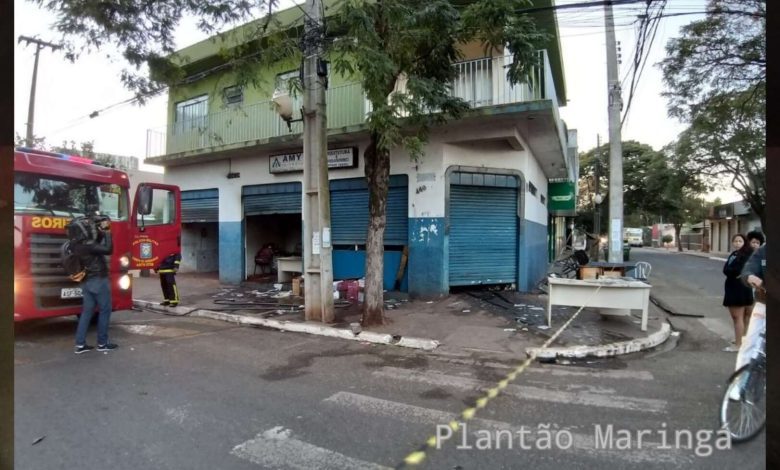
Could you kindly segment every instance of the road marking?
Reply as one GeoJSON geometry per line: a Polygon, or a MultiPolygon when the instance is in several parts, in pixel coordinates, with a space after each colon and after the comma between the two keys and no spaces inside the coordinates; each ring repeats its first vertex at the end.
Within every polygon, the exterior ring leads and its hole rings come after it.
{"type": "MultiPolygon", "coordinates": [[[[609,379],[654,380],[654,376],[650,372],[645,370],[611,369],[589,369],[575,368],[563,366],[544,366],[526,369],[528,373],[546,374],[556,376],[571,376],[609,379]]],[[[473,366],[477,366],[508,370],[514,368],[514,366],[496,362],[485,362],[472,359],[448,358],[439,358],[433,357],[441,362],[443,362],[473,366]]]]}
{"type": "Polygon", "coordinates": [[[312,469],[310,468],[341,470],[361,470],[365,469],[390,470],[387,467],[357,459],[293,438],[291,430],[278,426],[258,434],[256,437],[236,446],[232,449],[231,454],[266,468],[283,469],[312,469]]]}
{"type": "MultiPolygon", "coordinates": [[[[581,405],[602,407],[654,413],[663,412],[667,406],[667,401],[658,399],[640,398],[623,396],[612,393],[572,392],[553,390],[530,386],[510,385],[505,388],[505,393],[517,398],[552,402],[570,405],[581,405]]],[[[390,367],[384,367],[372,373],[376,376],[398,380],[407,380],[430,385],[444,387],[450,387],[465,390],[486,390],[491,384],[466,377],[456,377],[429,370],[422,372],[390,367]]]]}
{"type": "MultiPolygon", "coordinates": [[[[343,391],[338,392],[323,400],[324,403],[377,417],[396,419],[409,423],[426,425],[437,424],[446,424],[454,420],[459,420],[458,414],[391,401],[343,391]]],[[[595,428],[593,434],[576,433],[562,426],[558,431],[567,430],[572,436],[572,446],[567,449],[563,448],[559,450],[580,453],[586,453],[593,457],[625,460],[633,463],[648,462],[663,462],[680,464],[689,458],[679,449],[659,449],[660,443],[643,440],[641,449],[621,450],[609,449],[597,446],[595,428]]],[[[508,431],[512,434],[513,447],[520,450],[519,437],[521,430],[525,437],[525,443],[533,449],[537,449],[534,445],[538,428],[530,425],[518,426],[505,422],[481,418],[474,418],[467,423],[471,433],[482,430],[495,431],[508,431]]],[[[453,442],[462,440],[462,432],[453,433],[453,442]]],[[[557,447],[552,449],[539,449],[540,452],[549,451],[558,451],[557,447]]]]}
{"type": "Polygon", "coordinates": [[[164,327],[153,325],[131,324],[121,324],[119,325],[114,325],[118,328],[133,334],[149,336],[156,336],[169,338],[199,334],[199,332],[195,330],[171,327],[164,327]]]}

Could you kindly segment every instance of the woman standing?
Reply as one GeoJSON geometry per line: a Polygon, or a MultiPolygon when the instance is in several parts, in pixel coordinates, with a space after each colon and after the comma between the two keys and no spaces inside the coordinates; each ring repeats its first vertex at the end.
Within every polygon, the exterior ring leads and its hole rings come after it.
{"type": "Polygon", "coordinates": [[[753,252],[744,235],[738,233],[732,237],[732,246],[734,250],[729,256],[722,271],[726,276],[724,288],[725,293],[723,303],[728,309],[734,323],[735,339],[734,344],[727,347],[723,351],[736,352],[740,349],[742,338],[745,332],[745,318],[749,316],[754,302],[752,289],[741,282],[739,276],[747,260],[753,252]]]}

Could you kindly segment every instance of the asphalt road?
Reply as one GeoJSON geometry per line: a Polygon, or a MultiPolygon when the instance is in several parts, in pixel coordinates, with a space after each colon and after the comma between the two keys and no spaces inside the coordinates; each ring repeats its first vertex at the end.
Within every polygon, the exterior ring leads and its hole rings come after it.
{"type": "MultiPolygon", "coordinates": [[[[672,251],[632,248],[631,253],[631,261],[646,261],[651,263],[652,267],[651,277],[653,286],[652,295],[661,300],[674,313],[698,316],[703,316],[698,321],[703,327],[723,340],[722,347],[726,347],[734,338],[733,324],[726,308],[722,306],[725,277],[722,272],[725,259],[705,257],[679,253],[672,251]]],[[[682,316],[671,316],[672,324],[682,316]]]]}
{"type": "MultiPolygon", "coordinates": [[[[483,394],[478,391],[494,387],[519,360],[507,358],[489,359],[475,354],[443,355],[244,327],[203,319],[170,317],[148,312],[117,312],[112,323],[112,339],[122,345],[116,352],[72,354],[75,319],[66,318],[20,325],[16,332],[15,458],[18,469],[91,468],[138,469],[293,469],[298,468],[359,469],[393,467],[483,394]]],[[[440,449],[428,453],[423,469],[532,468],[560,470],[566,468],[765,468],[765,436],[728,450],[716,450],[717,407],[735,356],[721,351],[725,341],[695,318],[671,317],[679,337],[654,351],[613,359],[568,365],[534,364],[478,413],[465,432],[454,433],[440,449]],[[547,449],[544,425],[558,432],[547,449]]],[[[709,261],[632,250],[632,254],[652,261],[651,281],[673,279],[681,265],[709,261]]],[[[700,306],[715,318],[718,302],[700,294],[700,306]]],[[[682,299],[697,290],[676,294],[671,281],[664,289],[682,299]]]]}

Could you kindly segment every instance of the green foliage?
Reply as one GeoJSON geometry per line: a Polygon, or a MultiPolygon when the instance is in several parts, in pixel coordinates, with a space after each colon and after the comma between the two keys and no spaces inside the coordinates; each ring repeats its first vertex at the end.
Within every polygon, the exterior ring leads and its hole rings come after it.
{"type": "Polygon", "coordinates": [[[675,238],[671,235],[666,234],[668,235],[663,235],[661,241],[665,244],[671,243],[674,239],[675,238]]]}
{"type": "MultiPolygon", "coordinates": [[[[707,189],[706,182],[695,166],[691,166],[683,156],[674,153],[675,147],[669,147],[656,152],[651,146],[634,141],[622,142],[623,160],[623,180],[624,226],[640,226],[649,225],[661,218],[672,223],[696,223],[704,218],[708,205],[699,195],[707,189]]],[[[605,196],[605,201],[600,205],[608,206],[609,168],[608,156],[610,144],[605,144],[580,155],[580,188],[578,206],[578,213],[592,212],[594,208],[595,186],[595,170],[598,161],[600,165],[599,193],[605,196]]],[[[602,224],[609,219],[603,215],[602,224]]]]}
{"type": "Polygon", "coordinates": [[[766,82],[766,0],[709,0],[706,19],[693,22],[682,28],[680,37],[670,40],[666,46],[667,56],[661,63],[667,91],[663,94],[670,100],[670,113],[687,120],[696,115],[702,107],[712,100],[731,92],[751,89],[766,82]]]}
{"type": "Polygon", "coordinates": [[[402,144],[414,158],[420,157],[430,126],[459,116],[469,107],[463,100],[451,96],[449,86],[458,71],[451,64],[461,59],[456,45],[473,41],[482,41],[487,55],[509,44],[516,61],[508,71],[508,78],[514,83],[525,80],[537,61],[535,52],[546,35],[536,31],[534,23],[524,16],[508,13],[529,5],[526,0],[476,1],[460,10],[453,1],[435,0],[422,3],[410,0],[347,0],[330,21],[329,26],[336,36],[329,49],[334,71],[339,74],[359,76],[373,110],[368,117],[368,129],[381,135],[376,149],[381,152],[402,144]],[[401,130],[405,128],[415,129],[412,137],[401,130]],[[399,91],[401,84],[406,90],[399,91]]]}
{"type": "MultiPolygon", "coordinates": [[[[95,158],[94,145],[94,141],[87,141],[81,142],[78,146],[74,140],[63,140],[61,145],[49,145],[46,141],[46,137],[33,136],[33,143],[32,148],[46,151],[83,156],[89,158],[95,158]]],[[[26,147],[26,139],[16,132],[14,141],[16,147],[26,147]]]]}
{"type": "Polygon", "coordinates": [[[766,136],[765,119],[766,97],[764,87],[740,92],[733,92],[722,96],[706,104],[693,119],[690,126],[679,136],[677,152],[702,174],[712,177],[728,178],[732,187],[748,202],[753,210],[762,219],[762,226],[766,228],[766,166],[765,143],[766,136]]]}
{"type": "Polygon", "coordinates": [[[151,95],[164,86],[182,79],[184,75],[177,62],[178,58],[175,54],[175,32],[183,17],[191,16],[198,19],[197,28],[212,35],[226,26],[237,24],[264,12],[268,13],[277,6],[279,0],[229,0],[197,1],[183,0],[106,2],[102,0],[30,0],[34,3],[55,13],[58,18],[53,28],[63,35],[62,42],[67,57],[74,62],[82,53],[95,51],[108,44],[117,45],[130,68],[123,71],[121,78],[126,87],[136,92],[139,97],[151,95]]]}
{"type": "Polygon", "coordinates": [[[766,229],[766,161],[765,157],[766,121],[766,0],[709,0],[706,19],[693,22],[683,28],[681,37],[671,40],[667,46],[667,56],[661,64],[667,89],[664,95],[669,98],[669,113],[687,122],[689,126],[679,137],[674,153],[708,181],[728,179],[733,189],[737,191],[761,219],[762,225],[766,229]]]}

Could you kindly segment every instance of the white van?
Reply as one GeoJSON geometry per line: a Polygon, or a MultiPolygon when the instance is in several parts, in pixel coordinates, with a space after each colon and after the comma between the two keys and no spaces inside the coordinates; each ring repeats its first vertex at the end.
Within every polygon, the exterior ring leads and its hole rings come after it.
{"type": "Polygon", "coordinates": [[[643,230],[640,228],[624,228],[624,236],[623,234],[624,243],[627,243],[631,246],[643,247],[643,230]]]}

